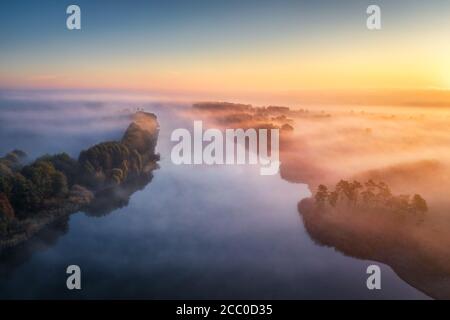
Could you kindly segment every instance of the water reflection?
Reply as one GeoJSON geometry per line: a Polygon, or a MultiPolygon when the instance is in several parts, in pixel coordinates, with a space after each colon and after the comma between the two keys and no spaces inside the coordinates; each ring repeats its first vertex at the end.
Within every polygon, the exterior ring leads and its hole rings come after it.
{"type": "MultiPolygon", "coordinates": [[[[9,272],[0,280],[0,296],[6,298],[208,298],[263,299],[278,298],[425,298],[422,294],[405,284],[388,267],[383,267],[384,291],[370,293],[365,287],[365,268],[368,262],[346,257],[331,249],[316,245],[310,240],[309,229],[304,229],[295,204],[302,198],[309,196],[307,185],[299,183],[295,185],[276,176],[260,177],[258,168],[243,166],[192,167],[188,166],[179,167],[172,165],[168,157],[171,149],[170,134],[174,128],[192,128],[192,121],[181,116],[188,108],[165,110],[152,106],[150,110],[158,115],[162,128],[157,149],[162,155],[160,171],[152,171],[144,180],[135,180],[129,185],[123,184],[118,188],[97,191],[97,196],[84,213],[70,216],[70,229],[51,226],[21,247],[5,251],[1,263],[9,272]],[[87,286],[80,292],[67,292],[64,287],[66,266],[73,263],[81,265],[87,286]],[[100,219],[91,219],[85,215],[104,217],[100,219]]],[[[23,140],[12,141],[15,128],[11,125],[2,146],[30,145],[34,154],[67,152],[75,156],[88,145],[107,140],[116,140],[121,136],[123,125],[119,128],[105,124],[94,134],[83,129],[75,134],[61,130],[61,135],[49,140],[41,139],[48,134],[37,130],[23,140]]],[[[307,147],[294,144],[289,148],[282,145],[282,172],[287,163],[287,151],[294,156],[307,147]]],[[[108,107],[100,105],[87,107],[108,113],[121,112],[124,106],[108,107]]],[[[292,172],[301,171],[309,162],[306,157],[303,162],[292,160],[292,172]]],[[[315,174],[315,181],[306,174],[296,182],[322,182],[323,175],[315,174]]],[[[68,120],[61,109],[56,112],[62,119],[48,124],[54,128],[68,120]]],[[[309,166],[311,173],[322,163],[309,166]]],[[[308,156],[315,156],[311,148],[308,156]]],[[[287,121],[281,116],[277,121],[287,121]]],[[[289,134],[296,137],[295,131],[289,134]]]]}
{"type": "MultiPolygon", "coordinates": [[[[317,188],[333,185],[342,179],[365,181],[370,180],[381,181],[400,196],[383,199],[381,193],[373,195],[386,202],[386,207],[371,208],[368,198],[363,200],[363,205],[358,208],[348,207],[336,209],[320,205],[314,197],[303,199],[297,206],[308,234],[317,244],[331,247],[346,255],[360,259],[377,261],[387,264],[406,282],[430,296],[435,298],[450,299],[450,239],[448,231],[450,227],[450,200],[445,192],[450,186],[450,156],[445,146],[449,141],[449,129],[439,113],[417,114],[412,109],[410,114],[393,116],[380,113],[335,112],[331,113],[304,110],[296,111],[275,107],[257,109],[251,106],[210,103],[202,116],[213,126],[251,128],[257,128],[262,124],[283,127],[287,123],[295,129],[282,133],[280,144],[280,178],[293,183],[306,183],[315,194],[317,188]],[[418,193],[417,202],[425,200],[426,214],[419,217],[408,209],[403,214],[392,208],[398,205],[412,206],[406,200],[405,193],[418,193]]],[[[198,111],[192,110],[194,116],[199,116],[198,111]]],[[[325,188],[324,194],[328,198],[329,192],[325,188]]],[[[357,191],[353,196],[360,196],[357,191]]]]}
{"type": "Polygon", "coordinates": [[[120,140],[99,143],[81,152],[77,160],[72,158],[66,153],[42,156],[35,160],[26,162],[26,153],[20,150],[15,150],[0,158],[0,250],[2,266],[8,270],[25,262],[37,250],[41,250],[56,243],[57,239],[68,231],[69,216],[81,210],[90,216],[104,216],[119,208],[127,206],[131,197],[136,191],[144,189],[152,180],[154,170],[158,169],[159,156],[155,151],[160,130],[155,114],[140,111],[128,116],[131,122],[120,140]]]}
{"type": "Polygon", "coordinates": [[[59,238],[68,233],[69,227],[69,217],[64,217],[55,221],[40,231],[29,241],[17,246],[8,248],[3,248],[0,252],[0,281],[7,279],[13,272],[16,269],[27,262],[36,252],[45,251],[50,247],[55,245],[59,239],[59,238]]]}
{"type": "Polygon", "coordinates": [[[313,199],[305,199],[298,203],[298,209],[308,233],[315,242],[321,245],[332,247],[346,255],[360,259],[372,260],[388,264],[405,281],[433,298],[444,299],[450,299],[450,255],[448,249],[450,245],[450,237],[445,227],[440,227],[427,220],[420,222],[415,218],[408,216],[404,216],[385,211],[353,210],[348,209],[339,211],[322,209],[316,206],[313,199]]]}
{"type": "Polygon", "coordinates": [[[129,203],[131,196],[136,192],[145,188],[153,180],[153,172],[150,172],[146,175],[137,177],[125,183],[119,187],[109,188],[96,193],[96,196],[92,202],[85,208],[82,210],[89,216],[95,216],[97,217],[104,216],[119,208],[126,207],[129,203]]]}
{"type": "MultiPolygon", "coordinates": [[[[17,268],[28,261],[36,252],[43,251],[55,245],[59,239],[61,237],[68,233],[69,229],[69,215],[58,219],[46,226],[25,242],[16,246],[4,248],[0,249],[0,280],[8,277],[17,268]]],[[[150,173],[144,177],[138,177],[126,183],[125,185],[100,191],[89,205],[81,209],[87,216],[94,217],[101,217],[110,214],[116,210],[127,206],[132,195],[136,192],[145,188],[153,180],[153,173],[150,173]]]]}

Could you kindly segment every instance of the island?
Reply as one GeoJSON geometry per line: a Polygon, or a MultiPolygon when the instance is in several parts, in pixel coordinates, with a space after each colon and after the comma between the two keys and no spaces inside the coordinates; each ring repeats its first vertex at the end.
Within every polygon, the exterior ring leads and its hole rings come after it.
{"type": "Polygon", "coordinates": [[[131,123],[119,141],[102,142],[82,151],[77,159],[73,159],[67,154],[45,155],[29,163],[26,153],[20,150],[13,150],[0,159],[0,248],[13,247],[25,242],[45,227],[82,210],[91,215],[100,215],[127,204],[130,195],[147,184],[151,180],[153,171],[158,168],[159,154],[155,153],[159,132],[157,117],[151,113],[140,111],[132,115],[131,123]]]}

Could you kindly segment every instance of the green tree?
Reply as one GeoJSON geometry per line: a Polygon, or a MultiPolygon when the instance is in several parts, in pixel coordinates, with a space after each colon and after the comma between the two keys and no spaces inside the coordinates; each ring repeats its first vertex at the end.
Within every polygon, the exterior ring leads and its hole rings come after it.
{"type": "Polygon", "coordinates": [[[78,176],[79,170],[79,166],[77,160],[73,159],[66,153],[60,153],[62,154],[50,155],[45,155],[40,158],[35,162],[41,162],[43,161],[51,163],[56,170],[62,172],[66,176],[68,185],[71,186],[76,182],[78,176]]]}
{"type": "Polygon", "coordinates": [[[37,188],[43,197],[51,195],[53,192],[53,186],[52,179],[51,175],[55,172],[55,170],[52,164],[46,161],[39,161],[29,165],[25,166],[21,172],[25,178],[29,179],[37,188]]]}
{"type": "Polygon", "coordinates": [[[5,176],[1,176],[0,174],[0,193],[4,193],[5,194],[9,197],[12,191],[13,185],[13,178],[11,175],[5,176]]]}
{"type": "Polygon", "coordinates": [[[61,172],[60,171],[56,171],[51,175],[52,185],[52,195],[58,197],[65,197],[68,193],[69,192],[67,180],[66,176],[61,172]]]}
{"type": "Polygon", "coordinates": [[[41,159],[28,166],[24,167],[21,172],[25,178],[29,179],[36,188],[40,194],[41,198],[45,199],[53,197],[62,197],[68,194],[68,185],[66,176],[60,171],[56,170],[52,163],[41,159]]]}
{"type": "Polygon", "coordinates": [[[16,212],[16,215],[20,218],[24,218],[29,216],[38,209],[40,208],[42,201],[42,197],[36,186],[29,180],[19,173],[14,175],[12,190],[10,200],[12,206],[16,212]]]}

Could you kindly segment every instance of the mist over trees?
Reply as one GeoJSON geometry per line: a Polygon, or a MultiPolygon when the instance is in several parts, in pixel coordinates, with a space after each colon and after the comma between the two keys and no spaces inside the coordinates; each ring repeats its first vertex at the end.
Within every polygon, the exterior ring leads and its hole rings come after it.
{"type": "Polygon", "coordinates": [[[65,153],[53,155],[45,155],[30,163],[25,163],[26,153],[20,150],[15,150],[0,158],[0,240],[21,230],[21,221],[25,221],[69,205],[72,209],[92,202],[95,194],[109,188],[121,185],[131,180],[150,174],[152,170],[156,168],[156,162],[160,157],[154,152],[158,136],[158,125],[155,115],[143,112],[139,112],[134,115],[134,120],[130,125],[121,140],[101,143],[81,152],[77,161],[65,153]]]}
{"type": "Polygon", "coordinates": [[[340,206],[344,206],[364,208],[370,208],[386,210],[391,210],[397,212],[425,214],[428,210],[428,206],[426,200],[422,198],[419,194],[412,195],[393,195],[388,185],[383,182],[376,182],[369,180],[363,184],[357,181],[350,182],[345,180],[341,180],[336,185],[333,190],[324,185],[319,185],[314,195],[315,203],[320,207],[329,207],[334,208],[340,206]]]}

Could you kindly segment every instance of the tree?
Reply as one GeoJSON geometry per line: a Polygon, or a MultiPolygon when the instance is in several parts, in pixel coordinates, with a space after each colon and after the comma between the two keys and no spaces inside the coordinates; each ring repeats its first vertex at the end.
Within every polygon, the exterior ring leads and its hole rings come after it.
{"type": "Polygon", "coordinates": [[[37,188],[43,197],[49,196],[53,194],[53,187],[52,174],[56,172],[52,164],[46,161],[39,161],[34,163],[23,168],[21,172],[25,178],[29,179],[37,188]]]}
{"type": "Polygon", "coordinates": [[[339,195],[338,194],[336,191],[333,191],[329,193],[329,198],[328,196],[329,204],[333,207],[335,207],[337,203],[339,195]]]}
{"type": "Polygon", "coordinates": [[[4,163],[0,162],[0,178],[6,176],[12,175],[13,171],[4,163]]]}
{"type": "Polygon", "coordinates": [[[0,192],[0,238],[8,233],[8,228],[11,222],[15,219],[15,215],[14,210],[11,205],[8,198],[5,194],[0,192]]]}
{"type": "Polygon", "coordinates": [[[378,189],[378,193],[376,195],[376,199],[378,204],[382,204],[384,205],[388,203],[389,199],[391,199],[392,195],[390,189],[384,182],[380,182],[379,184],[375,184],[377,189],[378,189]]]}
{"type": "Polygon", "coordinates": [[[79,166],[77,161],[69,156],[67,153],[60,153],[62,154],[50,155],[45,155],[40,158],[35,162],[41,162],[43,161],[51,163],[56,170],[62,172],[66,176],[68,185],[71,186],[74,184],[77,178],[79,170],[79,166]]]}
{"type": "Polygon", "coordinates": [[[13,179],[11,175],[5,176],[7,175],[2,176],[1,174],[0,176],[0,193],[3,193],[7,195],[8,196],[11,194],[13,186],[12,181],[13,179]]]}
{"type": "Polygon", "coordinates": [[[35,162],[34,163],[23,168],[21,172],[25,178],[30,180],[40,194],[42,199],[45,199],[53,197],[62,197],[68,194],[68,184],[66,176],[60,171],[56,170],[52,163],[49,161],[40,159],[35,162]]]}
{"type": "Polygon", "coordinates": [[[118,185],[123,182],[124,178],[124,175],[122,170],[118,168],[113,168],[115,169],[112,169],[111,177],[113,182],[118,185]]]}
{"type": "Polygon", "coordinates": [[[316,193],[315,196],[316,203],[320,205],[323,205],[328,197],[328,190],[326,186],[324,185],[319,185],[316,193]]]}
{"type": "Polygon", "coordinates": [[[336,186],[335,190],[341,197],[345,197],[348,201],[350,203],[354,205],[355,205],[358,199],[359,193],[358,189],[362,188],[362,184],[357,181],[349,182],[345,180],[341,180],[336,186]]]}
{"type": "Polygon", "coordinates": [[[377,184],[372,180],[368,180],[364,185],[365,189],[361,192],[362,198],[364,202],[364,204],[368,205],[372,205],[376,204],[376,200],[375,189],[377,188],[377,184]]]}
{"type": "Polygon", "coordinates": [[[371,179],[363,185],[357,181],[349,182],[345,180],[341,180],[337,183],[334,191],[328,191],[327,187],[320,184],[314,196],[317,205],[323,205],[327,199],[330,206],[335,207],[344,200],[349,204],[363,208],[371,207],[383,210],[388,210],[392,212],[405,213],[411,212],[423,214],[429,210],[426,201],[420,195],[416,194],[411,198],[410,195],[392,195],[390,188],[383,182],[376,183],[371,179]],[[358,202],[360,194],[362,197],[362,202],[358,202]]]}
{"type": "Polygon", "coordinates": [[[338,197],[344,197],[348,199],[349,185],[348,181],[344,180],[340,180],[337,185],[336,184],[335,190],[338,194],[338,197]]]}
{"type": "Polygon", "coordinates": [[[15,171],[19,170],[22,166],[22,160],[26,158],[26,153],[20,150],[12,150],[14,151],[10,152],[0,159],[0,165],[1,165],[8,168],[13,171],[15,171]]]}
{"type": "Polygon", "coordinates": [[[42,200],[42,196],[38,191],[36,186],[29,180],[19,173],[14,175],[12,190],[10,200],[12,206],[16,212],[16,215],[20,218],[24,218],[28,216],[34,212],[40,207],[42,200]]]}
{"type": "Polygon", "coordinates": [[[58,197],[64,197],[68,194],[69,190],[68,189],[68,185],[66,176],[62,173],[58,171],[56,171],[51,175],[52,183],[52,195],[58,197]]]}
{"type": "Polygon", "coordinates": [[[419,213],[423,214],[427,212],[428,210],[428,206],[425,200],[420,195],[416,194],[415,194],[412,199],[412,201],[411,206],[413,211],[419,213]]]}
{"type": "Polygon", "coordinates": [[[358,201],[359,197],[359,189],[363,188],[361,183],[357,181],[353,181],[349,186],[350,187],[349,194],[349,198],[350,200],[355,206],[358,201]]]}

